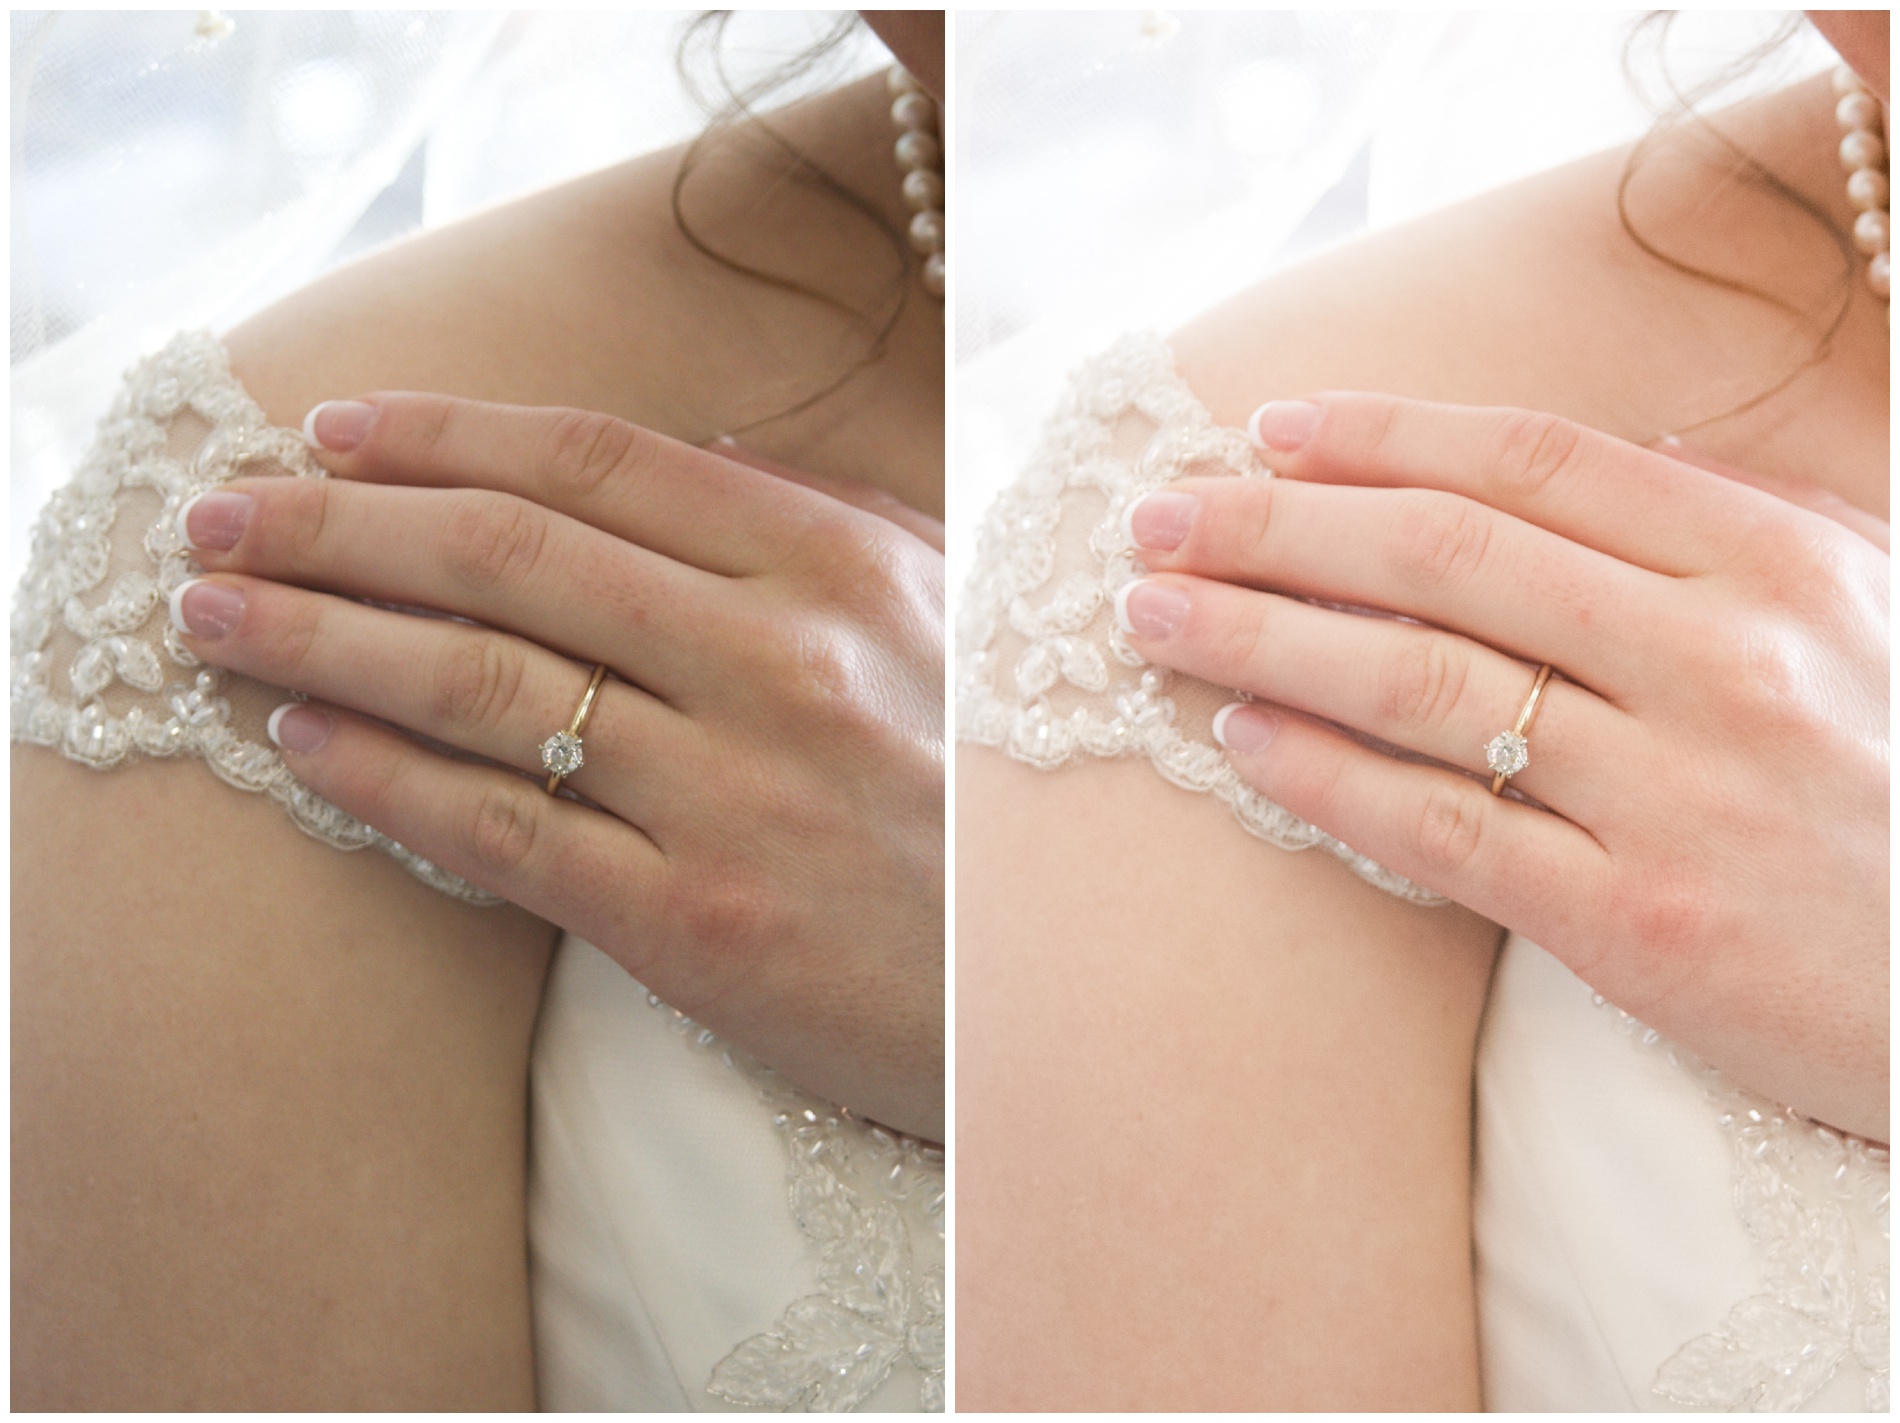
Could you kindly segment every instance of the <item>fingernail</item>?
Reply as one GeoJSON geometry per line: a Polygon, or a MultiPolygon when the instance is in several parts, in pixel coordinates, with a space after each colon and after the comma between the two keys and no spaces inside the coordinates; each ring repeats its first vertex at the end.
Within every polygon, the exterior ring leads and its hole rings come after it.
{"type": "Polygon", "coordinates": [[[1123,532],[1130,542],[1143,549],[1169,551],[1179,548],[1187,536],[1200,503],[1197,495],[1157,490],[1136,500],[1124,510],[1122,521],[1123,532]]]}
{"type": "Polygon", "coordinates": [[[303,424],[303,435],[308,446],[335,452],[347,452],[359,446],[366,436],[378,412],[377,406],[357,401],[327,401],[319,404],[308,413],[303,424]]]}
{"type": "Polygon", "coordinates": [[[1273,739],[1279,727],[1279,716],[1255,703],[1234,703],[1221,708],[1213,718],[1212,729],[1216,741],[1224,748],[1244,754],[1256,753],[1264,749],[1273,739]]]}
{"type": "Polygon", "coordinates": [[[204,638],[219,638],[233,630],[241,618],[245,604],[244,596],[234,588],[194,578],[178,586],[169,597],[170,618],[178,631],[204,638]]]}
{"type": "Polygon", "coordinates": [[[325,744],[333,729],[332,717],[305,703],[293,702],[278,706],[267,720],[267,733],[274,744],[289,751],[304,754],[315,752],[325,744]]]}
{"type": "Polygon", "coordinates": [[[184,504],[177,514],[176,528],[182,543],[195,550],[226,551],[234,547],[244,533],[254,502],[252,496],[238,492],[215,490],[199,494],[184,504]]]}
{"type": "Polygon", "coordinates": [[[1275,401],[1264,404],[1255,411],[1249,422],[1248,431],[1256,446],[1282,452],[1297,450],[1309,440],[1320,421],[1321,409],[1313,403],[1296,401],[1275,401]]]}
{"type": "Polygon", "coordinates": [[[1188,596],[1173,587],[1144,580],[1135,580],[1123,586],[1115,596],[1116,619],[1123,632],[1152,640],[1165,639],[1177,632],[1186,622],[1190,609],[1188,596]]]}

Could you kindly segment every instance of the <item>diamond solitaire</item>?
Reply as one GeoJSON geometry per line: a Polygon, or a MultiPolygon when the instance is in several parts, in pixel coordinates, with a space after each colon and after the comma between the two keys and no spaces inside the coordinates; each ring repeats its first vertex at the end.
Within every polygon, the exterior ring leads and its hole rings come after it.
{"type": "Polygon", "coordinates": [[[550,737],[541,747],[541,758],[544,768],[553,774],[562,777],[570,776],[585,764],[581,739],[565,730],[550,737]]]}
{"type": "Polygon", "coordinates": [[[1488,767],[1495,773],[1508,778],[1522,771],[1528,764],[1528,743],[1524,736],[1512,731],[1505,731],[1493,738],[1484,748],[1488,767]]]}

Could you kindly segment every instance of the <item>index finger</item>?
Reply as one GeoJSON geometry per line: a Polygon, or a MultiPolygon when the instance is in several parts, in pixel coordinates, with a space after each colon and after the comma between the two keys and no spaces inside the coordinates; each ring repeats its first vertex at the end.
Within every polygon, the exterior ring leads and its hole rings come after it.
{"type": "Polygon", "coordinates": [[[1724,563],[1771,509],[1763,495],[1696,467],[1551,414],[1524,410],[1454,406],[1368,393],[1332,392],[1295,402],[1273,401],[1254,412],[1248,430],[1277,473],[1306,481],[1440,489],[1465,496],[1628,563],[1677,577],[1705,573],[1724,563]]]}
{"type": "Polygon", "coordinates": [[[775,566],[788,529],[811,517],[817,493],[604,413],[567,408],[512,406],[419,392],[379,392],[358,400],[325,402],[312,409],[304,423],[305,437],[331,474],[359,481],[439,487],[480,487],[513,494],[683,563],[728,576],[754,575],[775,566]]]}

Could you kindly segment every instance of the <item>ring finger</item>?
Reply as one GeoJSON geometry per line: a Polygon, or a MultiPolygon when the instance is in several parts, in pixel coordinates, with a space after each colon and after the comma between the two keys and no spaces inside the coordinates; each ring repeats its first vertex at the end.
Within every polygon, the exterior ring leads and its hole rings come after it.
{"type": "MultiPolygon", "coordinates": [[[[172,617],[190,650],[210,663],[372,715],[504,765],[540,774],[540,744],[569,725],[585,691],[590,670],[521,638],[453,621],[393,612],[262,580],[226,575],[181,584],[171,599],[172,617]]],[[[611,679],[598,690],[584,734],[585,762],[567,784],[616,815],[662,840],[664,827],[653,822],[678,787],[669,787],[664,768],[678,768],[692,758],[687,718],[636,687],[611,679]]]]}
{"type": "MultiPolygon", "coordinates": [[[[1535,669],[1480,644],[1414,623],[1335,611],[1286,597],[1202,579],[1168,576],[1134,581],[1117,597],[1117,618],[1135,651],[1158,664],[1353,728],[1383,742],[1477,774],[1490,774],[1484,747],[1493,737],[1512,727],[1533,685],[1535,669]]],[[[1579,685],[1553,682],[1543,693],[1530,737],[1534,754],[1512,784],[1578,823],[1593,827],[1613,806],[1599,776],[1590,771],[1625,758],[1636,731],[1631,718],[1579,685]]]]}

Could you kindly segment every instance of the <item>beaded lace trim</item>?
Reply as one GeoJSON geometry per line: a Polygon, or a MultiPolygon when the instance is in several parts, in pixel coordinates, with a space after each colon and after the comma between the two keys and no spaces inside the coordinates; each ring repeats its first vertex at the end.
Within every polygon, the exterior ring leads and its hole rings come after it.
{"type": "Polygon", "coordinates": [[[1443,900],[1269,801],[1241,780],[1211,735],[1211,714],[1231,696],[1146,663],[1129,647],[1111,615],[1116,592],[1145,571],[1121,526],[1121,514],[1135,498],[1190,473],[1270,477],[1242,432],[1219,427],[1175,372],[1169,349],[1154,335],[1133,335],[1082,366],[1046,427],[1027,469],[987,512],[958,616],[958,735],[1040,768],[1051,769],[1081,756],[1143,756],[1171,783],[1225,802],[1247,831],[1286,849],[1325,848],[1374,886],[1417,904],[1443,904],[1443,900]],[[1204,705],[1188,718],[1172,693],[1185,684],[1204,705]]]}
{"type": "Polygon", "coordinates": [[[241,687],[253,701],[260,685],[204,665],[179,642],[167,611],[169,594],[199,570],[175,529],[176,514],[190,497],[244,473],[324,477],[297,432],[272,427],[229,370],[228,357],[214,336],[183,333],[132,370],[71,482],[48,501],[36,525],[30,561],[16,593],[12,622],[11,738],[56,749],[70,759],[103,771],[138,757],[199,756],[217,777],[240,789],[271,796],[301,830],[340,850],[381,849],[430,887],[476,905],[500,904],[499,898],[442,869],[316,795],[294,778],[262,732],[261,714],[235,718],[230,698],[241,687]],[[201,425],[203,436],[188,454],[175,453],[201,425]],[[135,501],[153,512],[135,515],[128,506],[135,501]],[[248,734],[239,721],[257,721],[248,734]]]}
{"type": "Polygon", "coordinates": [[[944,1152],[863,1121],[794,1087],[773,1070],[732,1049],[714,1034],[649,993],[648,1003],[669,1015],[671,1028],[699,1051],[718,1052],[728,1066],[748,1077],[769,1109],[788,1152],[788,1202],[802,1234],[818,1255],[820,1291],[789,1304],[775,1327],[740,1343],[714,1368],[707,1390],[728,1402],[783,1410],[846,1411],[862,1407],[899,1362],[906,1359],[921,1372],[920,1408],[930,1413],[943,1411],[945,1333],[944,1152]]]}
{"type": "Polygon", "coordinates": [[[1596,1004],[1615,1014],[1622,1029],[1638,1046],[1660,1052],[1701,1085],[1731,1145],[1733,1196],[1744,1227],[1765,1254],[1761,1291],[1737,1303],[1714,1329],[1684,1344],[1658,1369],[1651,1391],[1678,1405],[1734,1411],[1795,1411],[1814,1398],[1849,1359],[1865,1370],[1864,1407],[1881,1413],[1890,1409],[1890,1153],[1886,1147],[1823,1126],[1742,1088],[1597,995],[1596,1004]]]}

